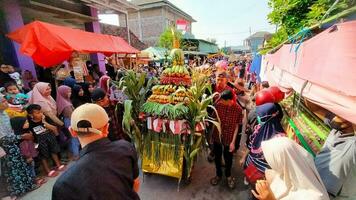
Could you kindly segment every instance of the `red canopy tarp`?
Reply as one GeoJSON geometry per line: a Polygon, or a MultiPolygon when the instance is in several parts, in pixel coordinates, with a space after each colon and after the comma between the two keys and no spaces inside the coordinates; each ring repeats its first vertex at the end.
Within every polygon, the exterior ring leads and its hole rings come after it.
{"type": "Polygon", "coordinates": [[[69,59],[73,52],[90,53],[102,53],[107,56],[109,56],[115,53],[121,53],[130,54],[139,53],[139,51],[127,43],[123,38],[114,36],[94,33],[51,24],[39,21],[35,21],[7,35],[11,39],[17,42],[21,45],[20,51],[24,54],[31,57],[35,63],[44,67],[50,67],[61,63],[64,61],[69,59]]]}

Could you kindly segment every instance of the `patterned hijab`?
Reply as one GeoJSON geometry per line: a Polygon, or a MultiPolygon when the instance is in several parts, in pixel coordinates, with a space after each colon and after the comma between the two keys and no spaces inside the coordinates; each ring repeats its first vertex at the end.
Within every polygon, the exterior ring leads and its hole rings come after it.
{"type": "Polygon", "coordinates": [[[255,133],[256,134],[252,142],[251,151],[254,153],[258,153],[262,152],[261,145],[262,142],[270,139],[277,135],[284,135],[285,132],[280,122],[281,122],[283,116],[283,112],[279,104],[269,103],[267,103],[256,107],[256,111],[257,117],[259,123],[259,127],[255,133]]]}
{"type": "MultiPolygon", "coordinates": [[[[13,128],[12,130],[10,119],[6,112],[4,110],[0,110],[0,139],[6,136],[9,136],[14,135],[13,128]]],[[[3,95],[1,93],[0,96],[0,103],[1,105],[4,99],[5,99],[3,95]]]]}

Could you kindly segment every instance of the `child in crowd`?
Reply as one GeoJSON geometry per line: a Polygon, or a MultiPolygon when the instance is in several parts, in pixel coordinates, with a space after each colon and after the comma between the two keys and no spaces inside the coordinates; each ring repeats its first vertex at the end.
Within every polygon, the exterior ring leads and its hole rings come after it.
{"type": "Polygon", "coordinates": [[[20,73],[16,72],[13,66],[12,65],[8,65],[8,71],[10,76],[16,83],[20,90],[22,90],[24,86],[23,81],[22,81],[20,73]]]}
{"type": "Polygon", "coordinates": [[[29,99],[28,95],[21,93],[19,88],[17,84],[13,82],[9,82],[5,84],[6,98],[6,99],[10,104],[17,105],[25,105],[27,104],[29,99]]]}
{"type": "MultiPolygon", "coordinates": [[[[26,140],[22,140],[19,145],[21,154],[26,162],[31,173],[31,175],[34,179],[35,180],[37,185],[41,185],[45,183],[46,181],[45,179],[41,178],[36,178],[35,165],[35,163],[34,158],[38,156],[38,152],[35,145],[33,136],[31,139],[26,140]]],[[[15,135],[31,134],[29,129],[29,125],[28,121],[26,117],[16,117],[11,119],[11,125],[14,131],[15,135]]]]}
{"type": "Polygon", "coordinates": [[[41,106],[34,104],[30,104],[27,108],[29,124],[29,128],[32,133],[34,137],[36,142],[39,144],[38,148],[43,167],[49,178],[50,177],[54,177],[58,175],[58,171],[62,171],[66,168],[63,164],[62,166],[58,157],[58,153],[60,152],[60,147],[57,141],[55,136],[58,132],[56,127],[46,122],[45,117],[41,110],[41,106]],[[47,160],[50,158],[52,158],[56,166],[56,170],[50,170],[47,160]]]}

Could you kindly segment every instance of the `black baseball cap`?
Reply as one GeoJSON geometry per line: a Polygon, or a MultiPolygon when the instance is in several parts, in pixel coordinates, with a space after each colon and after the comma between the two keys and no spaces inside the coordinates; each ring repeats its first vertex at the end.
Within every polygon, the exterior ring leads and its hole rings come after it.
{"type": "Polygon", "coordinates": [[[99,88],[95,88],[91,95],[91,97],[92,101],[97,102],[95,101],[99,101],[103,99],[104,99],[105,95],[106,97],[106,93],[103,89],[99,88]]]}

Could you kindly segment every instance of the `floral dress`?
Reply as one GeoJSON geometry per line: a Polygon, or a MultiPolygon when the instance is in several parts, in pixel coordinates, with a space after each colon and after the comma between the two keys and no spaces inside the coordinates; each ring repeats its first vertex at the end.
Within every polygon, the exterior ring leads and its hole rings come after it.
{"type": "Polygon", "coordinates": [[[2,147],[6,153],[4,157],[5,169],[5,175],[7,179],[8,186],[8,190],[12,196],[18,196],[23,194],[35,188],[34,179],[31,174],[31,172],[28,166],[24,160],[22,156],[19,147],[16,145],[21,141],[21,136],[15,135],[14,134],[10,124],[10,119],[6,113],[0,110],[0,147],[2,147]]]}

